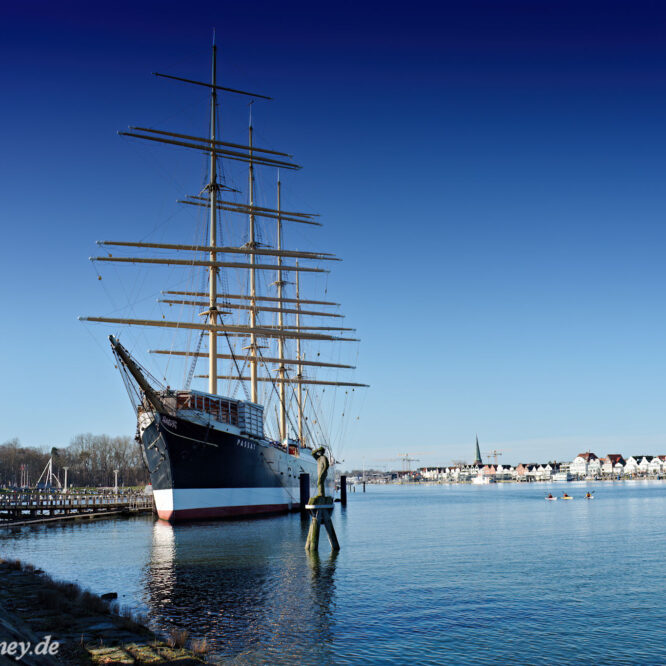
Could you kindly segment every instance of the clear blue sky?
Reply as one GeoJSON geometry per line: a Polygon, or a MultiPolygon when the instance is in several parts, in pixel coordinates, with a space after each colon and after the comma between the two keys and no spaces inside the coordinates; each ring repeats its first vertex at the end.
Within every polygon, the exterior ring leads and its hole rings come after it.
{"type": "Polygon", "coordinates": [[[110,313],[110,298],[121,298],[106,278],[100,284],[88,260],[99,238],[132,239],[177,214],[176,198],[193,190],[185,166],[171,164],[173,154],[138,147],[115,133],[130,124],[164,125],[199,112],[199,100],[181,88],[150,76],[155,70],[196,77],[207,74],[211,28],[217,27],[221,76],[229,86],[267,92],[277,101],[257,109],[257,127],[273,146],[290,150],[306,170],[287,181],[303,207],[321,212],[327,225],[311,243],[345,258],[329,280],[330,291],[362,338],[356,379],[371,384],[343,449],[344,466],[388,464],[379,460],[407,450],[429,464],[472,457],[476,432],[484,452],[497,447],[509,462],[571,458],[580,451],[666,454],[664,331],[666,172],[666,6],[658,2],[609,2],[268,3],[194,2],[148,3],[23,2],[4,7],[0,25],[2,158],[0,162],[2,338],[0,349],[0,442],[15,436],[34,446],[64,445],[79,431],[133,434],[133,414],[106,347],[105,329],[76,321],[77,314],[110,313]]]}

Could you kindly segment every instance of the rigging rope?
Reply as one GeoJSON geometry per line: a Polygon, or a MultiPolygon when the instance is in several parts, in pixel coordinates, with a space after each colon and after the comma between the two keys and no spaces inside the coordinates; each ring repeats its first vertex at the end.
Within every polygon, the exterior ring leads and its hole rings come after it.
{"type": "Polygon", "coordinates": [[[203,340],[206,331],[202,330],[194,353],[193,358],[188,374],[185,385],[185,391],[189,391],[199,356],[199,353],[203,340]]]}
{"type": "MultiPolygon", "coordinates": [[[[277,397],[279,403],[281,402],[278,389],[276,383],[272,377],[265,361],[262,354],[260,349],[257,349],[259,356],[262,360],[262,364],[263,364],[265,368],[272,387],[274,392],[277,397]]],[[[297,429],[295,428],[293,423],[288,412],[286,414],[287,420],[293,431],[297,433],[297,429]]],[[[285,407],[286,410],[286,404],[285,407]]]]}

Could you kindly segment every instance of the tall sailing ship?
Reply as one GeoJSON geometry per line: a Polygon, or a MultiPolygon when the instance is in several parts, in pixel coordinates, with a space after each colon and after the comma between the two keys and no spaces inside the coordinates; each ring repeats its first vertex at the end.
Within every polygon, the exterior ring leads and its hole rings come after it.
{"type": "Polygon", "coordinates": [[[130,127],[123,135],[204,153],[208,172],[204,189],[179,203],[206,209],[198,244],[131,241],[98,241],[107,256],[92,257],[92,261],[173,266],[192,274],[189,284],[206,290],[163,290],[159,302],[182,312],[181,318],[146,319],[93,316],[80,319],[110,324],[175,329],[177,335],[188,334],[189,349],[157,349],[152,351],[190,364],[183,388],[178,390],[155,378],[115,336],[109,336],[114,356],[137,414],[137,438],[151,479],[158,517],[171,521],[217,518],[287,511],[298,505],[301,473],[309,473],[312,489],[316,482],[316,463],[312,451],[323,445],[332,458],[330,442],[316,410],[322,406],[314,391],[343,386],[347,394],[364,385],[313,376],[312,372],[346,371],[355,367],[338,362],[325,362],[307,354],[306,345],[334,344],[358,341],[334,321],[342,317],[331,301],[301,297],[301,274],[329,273],[320,265],[339,259],[330,253],[295,250],[285,247],[283,225],[321,225],[315,214],[282,210],[280,170],[299,170],[289,154],[254,145],[251,115],[247,145],[222,140],[219,135],[218,97],[226,94],[259,100],[269,97],[217,85],[216,48],[213,44],[211,83],[156,73],[161,78],[210,89],[209,138],[144,127],[130,127]],[[260,206],[256,201],[256,170],[276,170],[276,206],[260,206]],[[245,191],[230,185],[225,175],[225,165],[246,164],[248,182],[245,191]],[[208,391],[191,389],[198,360],[207,357],[207,373],[195,376],[208,381],[208,391]],[[239,218],[243,224],[242,243],[229,246],[219,240],[233,235],[225,225],[238,225],[239,218]],[[118,256],[124,247],[153,251],[153,256],[118,256]],[[311,326],[312,317],[325,318],[329,326],[311,326]],[[272,402],[275,409],[274,424],[266,407],[272,402]],[[218,392],[218,382],[224,382],[228,393],[218,392]],[[231,276],[239,286],[233,293],[231,276]],[[245,399],[236,396],[241,386],[245,399]],[[227,372],[219,370],[226,361],[227,372]]]}

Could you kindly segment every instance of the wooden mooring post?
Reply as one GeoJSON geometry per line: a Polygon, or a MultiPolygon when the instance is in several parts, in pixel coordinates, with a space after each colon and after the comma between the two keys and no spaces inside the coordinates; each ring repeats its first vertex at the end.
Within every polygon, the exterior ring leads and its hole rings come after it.
{"type": "Polygon", "coordinates": [[[340,480],[340,502],[343,507],[347,505],[347,479],[346,475],[341,475],[340,480]]]}
{"type": "Polygon", "coordinates": [[[300,485],[299,490],[300,490],[299,503],[301,512],[305,513],[308,502],[310,494],[310,475],[304,472],[300,474],[299,481],[300,485]]]}
{"type": "Polygon", "coordinates": [[[334,506],[334,498],[327,496],[318,496],[310,499],[306,507],[311,516],[311,521],[305,548],[309,552],[318,552],[320,529],[320,525],[323,524],[327,532],[331,547],[333,551],[339,551],[340,547],[331,519],[334,506]]]}

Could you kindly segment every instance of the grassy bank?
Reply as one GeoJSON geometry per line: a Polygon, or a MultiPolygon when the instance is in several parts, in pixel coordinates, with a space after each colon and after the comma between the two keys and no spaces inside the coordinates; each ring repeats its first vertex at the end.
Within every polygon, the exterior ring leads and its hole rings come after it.
{"type": "MultiPolygon", "coordinates": [[[[0,561],[0,643],[28,642],[34,647],[47,636],[59,643],[57,653],[50,655],[33,655],[26,653],[19,663],[29,666],[36,664],[155,664],[176,663],[182,665],[205,663],[206,647],[203,642],[188,641],[187,631],[176,631],[165,641],[145,627],[145,619],[132,614],[129,609],[119,606],[113,599],[105,599],[72,583],[53,580],[42,571],[17,561],[0,561]]],[[[0,657],[0,663],[5,663],[6,657],[0,657]]]]}

